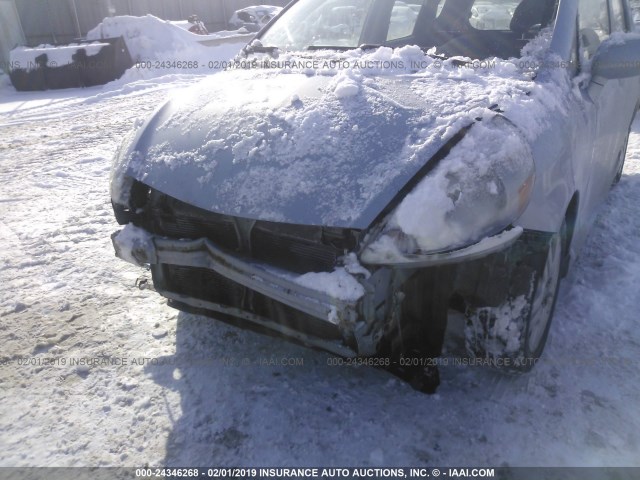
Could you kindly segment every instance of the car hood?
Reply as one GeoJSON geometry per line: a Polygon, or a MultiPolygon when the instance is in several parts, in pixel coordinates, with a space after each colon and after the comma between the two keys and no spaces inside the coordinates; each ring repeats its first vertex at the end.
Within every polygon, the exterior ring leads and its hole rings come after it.
{"type": "MultiPolygon", "coordinates": [[[[494,103],[495,89],[485,82],[470,81],[445,75],[409,75],[368,77],[350,69],[330,76],[234,70],[222,72],[179,94],[156,112],[128,150],[126,174],[166,194],[206,210],[253,219],[300,224],[358,228],[368,227],[405,185],[456,133],[480,117],[493,114],[490,108],[494,103]]],[[[510,86],[512,96],[519,91],[524,95],[526,89],[510,86]]]]}

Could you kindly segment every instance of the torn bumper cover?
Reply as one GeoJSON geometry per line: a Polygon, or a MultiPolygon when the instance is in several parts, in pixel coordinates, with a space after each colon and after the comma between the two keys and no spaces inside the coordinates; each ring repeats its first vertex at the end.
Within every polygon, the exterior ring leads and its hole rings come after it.
{"type": "MultiPolygon", "coordinates": [[[[219,248],[211,241],[205,238],[195,239],[172,239],[152,234],[129,223],[125,228],[112,234],[112,241],[117,257],[139,266],[151,265],[152,269],[167,266],[210,272],[293,309],[339,330],[342,338],[337,340],[324,338],[299,331],[266,315],[261,315],[235,305],[227,305],[204,298],[178,292],[174,289],[156,285],[156,290],[170,300],[194,309],[225,314],[244,319],[256,325],[297,340],[306,345],[323,349],[344,357],[375,355],[385,320],[391,316],[393,305],[380,306],[390,298],[398,277],[407,278],[411,275],[408,263],[377,268],[371,277],[357,279],[364,288],[365,295],[356,300],[344,300],[296,283],[288,272],[280,272],[254,261],[231,254],[219,248]]],[[[476,244],[476,248],[469,248],[445,254],[434,255],[432,266],[470,261],[507,249],[517,240],[521,233],[521,229],[509,235],[500,235],[476,244]]],[[[422,269],[430,265],[422,258],[418,267],[422,269]]]]}
{"type": "MultiPolygon", "coordinates": [[[[208,269],[234,282],[320,320],[337,325],[344,334],[354,333],[358,316],[358,301],[349,302],[303,286],[267,270],[259,264],[240,259],[223,251],[206,238],[194,240],[178,240],[155,236],[140,228],[129,225],[124,229],[111,235],[116,254],[119,258],[138,265],[150,264],[155,265],[164,264],[208,269]]],[[[235,308],[160,289],[159,293],[168,298],[198,308],[238,316],[285,335],[296,338],[304,343],[319,347],[344,356],[355,356],[356,352],[340,344],[319,339],[312,339],[272,320],[235,308]]]]}

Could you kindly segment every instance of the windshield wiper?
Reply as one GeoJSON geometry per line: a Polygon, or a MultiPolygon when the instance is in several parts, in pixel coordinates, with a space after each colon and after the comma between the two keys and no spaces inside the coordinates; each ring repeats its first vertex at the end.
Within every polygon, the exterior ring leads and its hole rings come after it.
{"type": "Polygon", "coordinates": [[[272,53],[278,50],[278,47],[274,46],[254,46],[248,45],[243,48],[243,50],[247,53],[272,53]]]}
{"type": "Polygon", "coordinates": [[[250,43],[243,47],[242,52],[245,56],[250,54],[257,53],[265,53],[269,54],[274,57],[278,56],[279,47],[275,46],[264,46],[257,38],[250,43]]]}
{"type": "Polygon", "coordinates": [[[377,49],[383,46],[384,45],[378,44],[366,44],[366,43],[359,46],[358,49],[366,50],[371,49],[377,49]]]}
{"type": "Polygon", "coordinates": [[[354,49],[354,47],[337,46],[323,45],[311,45],[306,48],[306,50],[311,51],[323,50],[327,50],[346,51],[354,49]]]}
{"type": "Polygon", "coordinates": [[[347,46],[341,46],[319,45],[309,45],[306,49],[310,51],[323,50],[327,50],[346,51],[358,49],[366,50],[369,49],[377,49],[383,45],[377,44],[363,44],[357,47],[347,46]]]}

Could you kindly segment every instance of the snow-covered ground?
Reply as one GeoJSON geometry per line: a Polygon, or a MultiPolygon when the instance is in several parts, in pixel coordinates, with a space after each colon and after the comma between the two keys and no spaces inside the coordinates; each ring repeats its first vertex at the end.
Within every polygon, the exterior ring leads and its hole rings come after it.
{"type": "MultiPolygon", "coordinates": [[[[177,75],[86,89],[17,94],[0,78],[0,466],[195,465],[512,465],[640,465],[639,299],[640,263],[640,121],[635,122],[623,178],[610,195],[578,263],[563,285],[545,357],[527,377],[506,377],[478,367],[442,367],[443,382],[436,396],[421,395],[386,372],[365,368],[331,366],[333,356],[173,310],[148,285],[149,273],[115,258],[109,236],[116,228],[109,201],[108,181],[111,158],[123,135],[167,98],[198,79],[194,76],[177,75]]],[[[451,360],[463,349],[459,338],[452,334],[447,342],[451,360]]]]}

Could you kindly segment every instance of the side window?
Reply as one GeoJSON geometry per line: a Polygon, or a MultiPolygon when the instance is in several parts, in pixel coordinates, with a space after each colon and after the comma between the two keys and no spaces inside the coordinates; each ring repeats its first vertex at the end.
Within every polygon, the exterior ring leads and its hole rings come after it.
{"type": "Polygon", "coordinates": [[[422,5],[421,1],[412,0],[404,1],[396,0],[392,8],[388,31],[386,40],[389,41],[407,37],[413,34],[413,31],[422,5]]]}
{"type": "Polygon", "coordinates": [[[626,25],[626,21],[624,8],[621,0],[610,0],[611,8],[611,32],[623,32],[627,30],[626,25]]]}
{"type": "Polygon", "coordinates": [[[588,60],[595,54],[600,44],[610,34],[609,25],[609,13],[607,0],[579,0],[579,7],[580,45],[580,53],[581,59],[588,60]]]}

